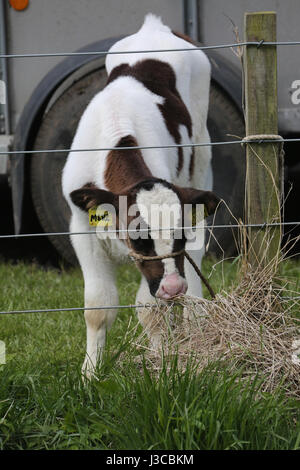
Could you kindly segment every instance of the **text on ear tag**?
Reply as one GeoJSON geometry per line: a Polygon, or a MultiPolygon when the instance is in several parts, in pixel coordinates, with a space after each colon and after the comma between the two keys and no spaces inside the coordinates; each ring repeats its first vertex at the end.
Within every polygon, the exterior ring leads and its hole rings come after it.
{"type": "Polygon", "coordinates": [[[92,226],[99,226],[108,227],[113,225],[113,223],[112,214],[107,210],[105,210],[101,209],[101,206],[97,206],[99,207],[94,207],[89,209],[89,224],[92,226]]]}

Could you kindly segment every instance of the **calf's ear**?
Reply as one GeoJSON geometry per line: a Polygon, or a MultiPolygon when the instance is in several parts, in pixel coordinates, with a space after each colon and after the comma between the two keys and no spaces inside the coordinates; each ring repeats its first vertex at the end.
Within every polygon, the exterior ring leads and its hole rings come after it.
{"type": "Polygon", "coordinates": [[[88,212],[90,208],[96,207],[102,204],[110,204],[114,206],[117,211],[118,207],[118,197],[112,192],[100,189],[96,185],[87,184],[79,189],[72,191],[70,195],[72,202],[84,211],[88,212]]]}
{"type": "Polygon", "coordinates": [[[205,191],[192,188],[179,188],[178,187],[182,202],[185,204],[190,204],[194,205],[199,204],[204,204],[208,215],[210,215],[214,213],[217,207],[221,200],[217,195],[210,191],[205,191]]]}

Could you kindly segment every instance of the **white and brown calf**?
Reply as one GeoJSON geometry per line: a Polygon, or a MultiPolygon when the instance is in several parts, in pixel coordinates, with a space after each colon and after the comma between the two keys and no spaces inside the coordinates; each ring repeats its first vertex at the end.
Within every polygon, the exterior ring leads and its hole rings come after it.
{"type": "MultiPolygon", "coordinates": [[[[106,61],[108,80],[106,87],[93,98],[82,116],[72,145],[73,149],[100,148],[119,148],[109,151],[83,152],[70,152],[63,173],[63,193],[69,204],[72,212],[70,231],[78,232],[95,230],[89,224],[88,210],[92,207],[107,203],[115,208],[119,224],[119,196],[127,197],[129,207],[135,204],[138,213],[149,230],[147,238],[139,237],[131,240],[130,245],[138,253],[149,256],[170,254],[185,248],[189,251],[189,244],[183,232],[180,238],[174,236],[175,231],[170,231],[168,236],[157,235],[156,226],[149,217],[151,206],[161,208],[163,219],[168,220],[171,209],[188,204],[205,204],[210,214],[215,210],[218,198],[209,191],[212,187],[211,154],[209,147],[192,147],[123,150],[123,147],[148,146],[163,146],[210,141],[206,125],[208,105],[210,74],[210,64],[203,52],[195,50],[193,44],[175,34],[156,17],[149,14],[140,30],[135,34],[119,41],[112,47],[111,51],[125,51],[190,48],[192,52],[181,52],[108,55],[106,61]]],[[[119,305],[115,276],[115,265],[128,258],[129,249],[127,241],[92,235],[72,235],[72,242],[83,272],[85,287],[85,307],[119,305]]],[[[138,263],[142,276],[136,299],[137,303],[153,302],[155,297],[165,300],[186,292],[191,295],[202,296],[199,278],[182,254],[173,258],[153,261],[145,260],[138,263]]],[[[105,342],[106,331],[115,319],[117,309],[85,310],[87,333],[87,349],[83,369],[88,376],[92,373],[105,342]]],[[[199,267],[204,251],[204,243],[195,250],[189,252],[199,267]]],[[[147,311],[138,308],[139,321],[147,328],[147,311]]],[[[178,219],[173,222],[179,227],[183,221],[178,219]]],[[[133,216],[128,215],[127,224],[133,216]]]]}

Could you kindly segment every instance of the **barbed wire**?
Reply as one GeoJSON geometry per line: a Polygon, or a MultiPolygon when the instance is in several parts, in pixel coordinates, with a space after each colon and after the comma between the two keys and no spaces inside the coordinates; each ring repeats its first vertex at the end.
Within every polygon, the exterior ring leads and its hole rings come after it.
{"type": "Polygon", "coordinates": [[[110,151],[117,150],[141,150],[160,149],[164,149],[194,147],[213,146],[242,144],[240,145],[248,144],[277,143],[281,144],[283,142],[300,142],[300,138],[283,138],[281,139],[263,139],[255,141],[250,141],[248,142],[242,139],[238,140],[231,141],[209,142],[194,143],[182,144],[174,144],[155,146],[131,146],[117,147],[119,146],[112,147],[94,148],[72,149],[73,148],[65,149],[55,149],[33,150],[20,150],[4,151],[0,151],[0,155],[7,155],[20,154],[25,155],[30,154],[49,153],[59,153],[82,152],[110,151]]]}
{"type": "Polygon", "coordinates": [[[9,54],[0,54],[0,58],[8,59],[17,58],[31,58],[54,57],[82,56],[113,55],[119,55],[153,53],[178,52],[221,49],[255,45],[258,47],[265,46],[287,46],[300,45],[300,41],[266,41],[263,40],[259,41],[253,41],[213,45],[189,47],[185,48],[159,49],[135,50],[131,51],[89,51],[67,52],[43,53],[31,53],[9,54]]]}

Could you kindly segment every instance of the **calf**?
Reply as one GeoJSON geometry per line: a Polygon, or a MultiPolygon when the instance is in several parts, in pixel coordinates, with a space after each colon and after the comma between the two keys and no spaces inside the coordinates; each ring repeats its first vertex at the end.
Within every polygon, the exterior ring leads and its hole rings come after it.
{"type": "MultiPolygon", "coordinates": [[[[63,173],[63,192],[72,212],[70,232],[82,232],[95,230],[89,223],[88,210],[106,203],[115,213],[116,228],[120,227],[124,220],[120,207],[121,197],[126,199],[129,208],[136,206],[136,213],[147,230],[123,239],[108,237],[106,233],[70,236],[83,273],[85,286],[85,307],[94,309],[84,310],[87,329],[87,347],[83,370],[88,376],[92,373],[104,345],[106,332],[116,317],[117,309],[97,309],[98,306],[113,306],[119,303],[115,277],[115,264],[128,258],[130,250],[139,255],[138,265],[142,276],[136,299],[137,304],[153,302],[155,297],[166,300],[186,292],[191,295],[201,296],[200,282],[192,267],[184,258],[183,249],[190,250],[191,243],[180,227],[183,219],[178,216],[184,204],[205,204],[209,213],[213,213],[219,199],[209,191],[212,187],[211,154],[209,146],[192,148],[188,146],[191,142],[209,142],[209,136],[206,125],[209,93],[210,65],[207,57],[190,42],[164,25],[158,17],[148,13],[141,29],[135,34],[120,40],[111,48],[110,52],[148,50],[153,52],[107,55],[106,64],[108,79],[106,87],[93,98],[82,116],[72,145],[73,149],[108,148],[113,150],[89,152],[70,152],[63,173]],[[162,211],[161,221],[154,221],[149,215],[153,206],[162,211]],[[175,52],[159,53],[154,50],[188,48],[191,52],[175,52]],[[174,230],[156,231],[164,226],[174,225],[174,230]],[[136,149],[137,146],[148,147],[171,146],[167,148],[136,149]],[[170,256],[163,259],[147,259],[151,257],[170,256]],[[187,144],[186,147],[177,147],[173,144],[187,144]]],[[[199,246],[189,253],[200,267],[204,249],[204,236],[199,246]]],[[[139,319],[146,330],[150,320],[145,308],[137,310],[139,319]]],[[[126,223],[132,222],[133,218],[129,211],[125,215],[126,223]]],[[[157,333],[152,339],[158,343],[160,337],[157,333]]]]}

